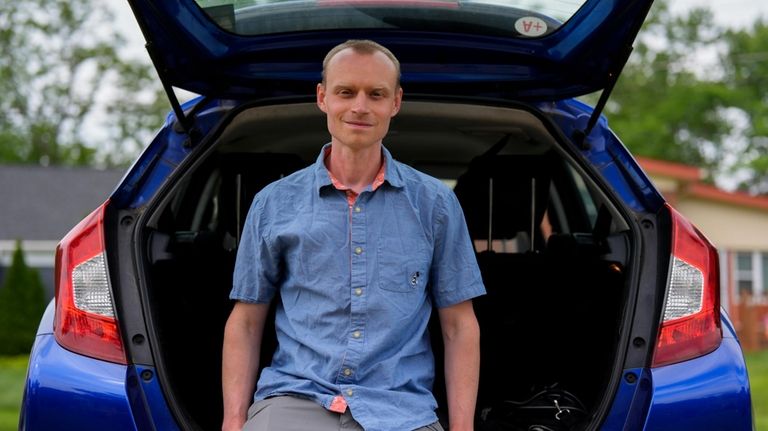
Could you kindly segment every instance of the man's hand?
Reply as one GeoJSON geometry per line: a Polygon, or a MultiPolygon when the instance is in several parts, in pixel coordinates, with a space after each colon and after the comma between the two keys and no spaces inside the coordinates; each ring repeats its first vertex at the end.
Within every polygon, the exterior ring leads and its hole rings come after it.
{"type": "Polygon", "coordinates": [[[222,431],[240,431],[246,422],[248,409],[252,402],[256,376],[259,364],[260,348],[265,321],[269,308],[269,304],[252,304],[237,302],[226,324],[223,345],[222,378],[222,385],[224,405],[224,417],[222,425],[222,431]]]}
{"type": "Polygon", "coordinates": [[[475,405],[476,403],[479,377],[480,355],[479,339],[480,335],[479,327],[473,310],[472,301],[469,300],[449,307],[438,309],[445,350],[445,373],[450,431],[473,430],[475,405]]]}

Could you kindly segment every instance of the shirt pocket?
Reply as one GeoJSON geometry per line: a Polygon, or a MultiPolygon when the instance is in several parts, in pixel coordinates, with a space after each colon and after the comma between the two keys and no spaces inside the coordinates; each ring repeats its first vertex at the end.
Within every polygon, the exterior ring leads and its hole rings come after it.
{"type": "Polygon", "coordinates": [[[418,239],[405,239],[394,237],[389,237],[380,242],[378,249],[378,284],[380,288],[387,291],[405,293],[415,293],[424,291],[428,282],[430,254],[425,242],[418,239]]]}

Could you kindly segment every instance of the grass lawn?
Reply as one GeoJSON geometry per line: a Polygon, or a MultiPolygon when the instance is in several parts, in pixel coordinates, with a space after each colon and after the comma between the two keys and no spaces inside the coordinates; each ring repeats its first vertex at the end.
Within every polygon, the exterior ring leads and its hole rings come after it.
{"type": "Polygon", "coordinates": [[[28,356],[24,355],[23,356],[5,357],[0,356],[0,431],[16,431],[18,428],[18,422],[19,412],[28,360],[28,356]]]}
{"type": "MultiPolygon", "coordinates": [[[[18,417],[28,359],[27,355],[15,357],[0,357],[0,431],[17,431],[18,417]]],[[[768,349],[760,352],[747,353],[746,357],[752,392],[752,399],[755,410],[754,415],[757,431],[768,431],[768,349]]]]}
{"type": "Polygon", "coordinates": [[[754,408],[754,415],[757,431],[768,431],[768,349],[762,351],[749,353],[745,355],[748,369],[751,387],[752,401],[754,408]]]}

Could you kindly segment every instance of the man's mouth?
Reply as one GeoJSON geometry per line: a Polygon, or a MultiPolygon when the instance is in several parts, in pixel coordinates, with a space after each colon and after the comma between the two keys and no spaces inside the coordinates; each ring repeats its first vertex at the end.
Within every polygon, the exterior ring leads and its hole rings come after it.
{"type": "Polygon", "coordinates": [[[344,120],[345,124],[355,127],[359,127],[363,128],[368,127],[372,127],[372,124],[366,122],[356,121],[352,121],[344,120]]]}

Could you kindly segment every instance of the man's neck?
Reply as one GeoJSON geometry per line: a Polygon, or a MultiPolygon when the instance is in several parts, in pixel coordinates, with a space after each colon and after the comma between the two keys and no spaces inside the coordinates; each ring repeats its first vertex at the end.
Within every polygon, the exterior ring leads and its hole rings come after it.
{"type": "Polygon", "coordinates": [[[326,168],[343,184],[354,192],[359,194],[368,186],[372,184],[380,168],[382,161],[382,153],[381,144],[376,145],[359,150],[355,150],[345,146],[332,143],[330,156],[326,159],[326,168]]]}

